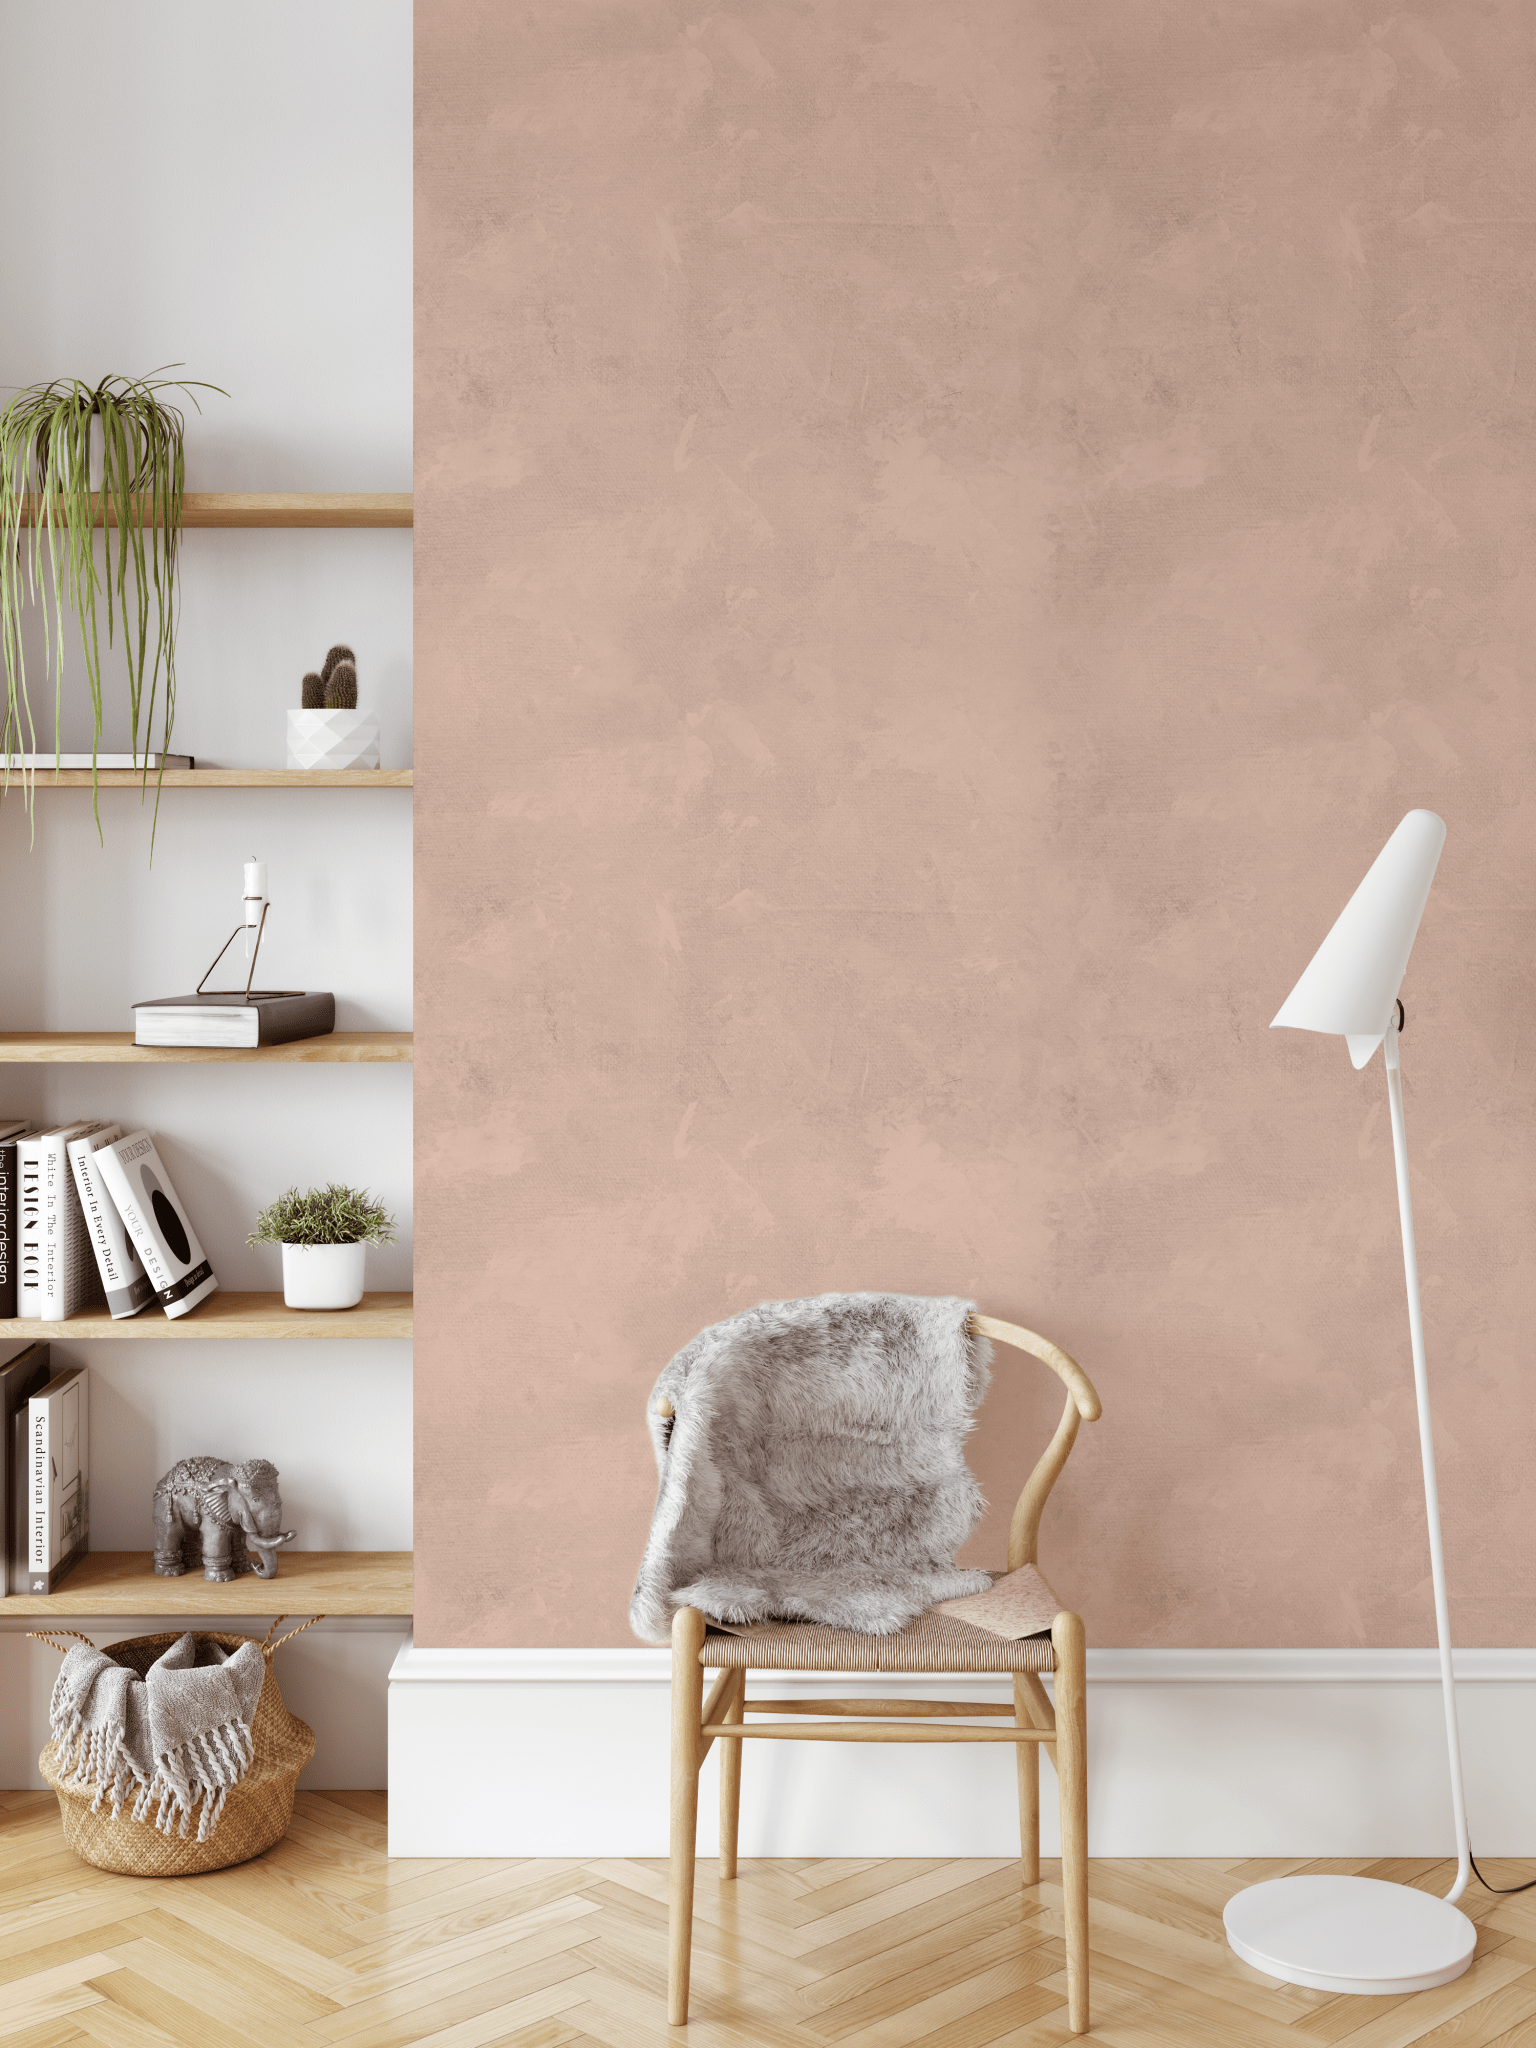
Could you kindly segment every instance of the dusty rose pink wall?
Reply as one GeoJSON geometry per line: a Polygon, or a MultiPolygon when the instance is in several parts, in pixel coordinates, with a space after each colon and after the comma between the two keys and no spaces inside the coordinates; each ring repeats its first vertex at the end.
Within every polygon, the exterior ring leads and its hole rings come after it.
{"type": "MultiPolygon", "coordinates": [[[[1105,1394],[1047,1522],[1045,1562],[1102,1644],[1414,1643],[1428,1638],[1427,1563],[1382,1069],[1355,1076],[1339,1043],[1265,1029],[1292,979],[1402,812],[1432,804],[1451,832],[1406,989],[1408,1096],[1456,1627],[1463,1642],[1521,1642],[1532,1630],[1532,999],[1533,294],[1536,16],[1522,6],[1199,5],[842,0],[826,5],[437,0],[418,10],[420,1641],[616,1644],[654,1490],[641,1406],[654,1372],[696,1328],[757,1299],[849,1286],[966,1293],[1065,1342],[1105,1394]]],[[[977,1458],[997,1508],[976,1554],[997,1555],[1011,1488],[1056,1411],[1048,1386],[1002,1377],[977,1458]]]]}

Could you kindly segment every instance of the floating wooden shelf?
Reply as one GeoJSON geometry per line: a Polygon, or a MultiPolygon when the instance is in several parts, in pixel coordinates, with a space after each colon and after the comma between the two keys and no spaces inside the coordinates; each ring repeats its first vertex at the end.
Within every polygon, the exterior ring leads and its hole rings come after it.
{"type": "MultiPolygon", "coordinates": [[[[95,783],[102,790],[124,788],[154,794],[157,787],[215,789],[248,787],[265,788],[331,788],[372,789],[413,787],[413,769],[308,771],[246,768],[201,768],[165,771],[163,782],[152,772],[146,782],[141,770],[126,769],[98,770],[95,783]]],[[[54,771],[42,770],[27,778],[27,786],[38,792],[54,789],[91,789],[93,780],[88,768],[54,771]]],[[[20,770],[11,770],[8,791],[19,794],[24,784],[20,770]]]]}
{"type": "Polygon", "coordinates": [[[336,1032],[323,1036],[260,1048],[155,1048],[135,1046],[131,1032],[113,1033],[0,1033],[0,1063],[201,1063],[205,1062],[352,1063],[410,1063],[413,1059],[413,1033],[336,1032]]]}
{"type": "Polygon", "coordinates": [[[53,1595],[11,1595],[0,1609],[4,1616],[188,1615],[193,1616],[307,1614],[409,1616],[414,1608],[411,1552],[298,1552],[280,1551],[277,1575],[271,1581],[247,1573],[228,1583],[209,1583],[195,1570],[178,1577],[157,1577],[153,1571],[152,1552],[101,1552],[87,1555],[53,1595]]]}
{"type": "Polygon", "coordinates": [[[219,1291],[182,1318],[172,1319],[153,1307],[132,1318],[114,1321],[102,1304],[66,1320],[45,1322],[35,1319],[0,1319],[0,1340],[87,1340],[367,1339],[412,1337],[413,1297],[409,1292],[368,1293],[354,1309],[339,1311],[288,1310],[280,1292],[247,1293],[219,1291]]]}
{"type": "MultiPolygon", "coordinates": [[[[182,502],[182,528],[410,528],[413,524],[412,493],[322,494],[185,493],[182,502]]],[[[33,524],[33,504],[31,500],[23,510],[23,524],[33,524]]],[[[107,504],[107,523],[117,526],[115,505],[107,504]]],[[[101,521],[101,499],[96,499],[96,524],[101,521]]],[[[149,500],[140,502],[149,510],[149,500]]]]}

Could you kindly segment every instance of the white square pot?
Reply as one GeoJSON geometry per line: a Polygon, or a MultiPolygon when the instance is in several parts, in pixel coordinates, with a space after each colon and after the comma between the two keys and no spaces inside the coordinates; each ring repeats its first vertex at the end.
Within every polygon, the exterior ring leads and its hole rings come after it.
{"type": "Polygon", "coordinates": [[[365,1244],[306,1246],[284,1243],[282,1247],[285,1306],[305,1310],[334,1310],[350,1308],[360,1302],[364,1289],[365,1244]]]}
{"type": "Polygon", "coordinates": [[[375,769],[379,768],[379,732],[377,714],[349,709],[290,709],[287,714],[287,767],[294,770],[324,770],[375,769]]]}

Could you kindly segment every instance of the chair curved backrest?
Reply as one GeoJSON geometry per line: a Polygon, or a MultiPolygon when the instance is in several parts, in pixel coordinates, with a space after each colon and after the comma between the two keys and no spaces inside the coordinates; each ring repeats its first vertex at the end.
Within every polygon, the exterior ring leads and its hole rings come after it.
{"type": "Polygon", "coordinates": [[[1006,1568],[1011,1572],[1027,1564],[1038,1564],[1039,1525],[1048,1497],[1069,1456],[1082,1420],[1096,1421],[1102,1413],[1102,1403],[1087,1375],[1072,1357],[1049,1340],[1018,1326],[974,1312],[968,1320],[971,1332],[1035,1356],[1052,1369],[1068,1388],[1063,1415],[1051,1442],[1039,1460],[1018,1499],[1011,1521],[1006,1568]]]}

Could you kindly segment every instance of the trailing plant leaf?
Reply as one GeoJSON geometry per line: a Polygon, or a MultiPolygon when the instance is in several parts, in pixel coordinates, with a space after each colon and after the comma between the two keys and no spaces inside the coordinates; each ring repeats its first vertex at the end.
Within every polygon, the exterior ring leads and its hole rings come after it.
{"type": "Polygon", "coordinates": [[[313,1188],[302,1194],[293,1186],[260,1213],[247,1244],[343,1245],[361,1242],[390,1243],[396,1241],[395,1220],[369,1192],[331,1183],[320,1189],[313,1188]]]}
{"type": "MultiPolygon", "coordinates": [[[[169,748],[175,709],[175,644],[179,607],[178,572],[184,490],[184,414],[158,394],[183,391],[197,407],[196,389],[222,390],[209,384],[164,379],[157,370],[142,378],[107,376],[95,388],[73,378],[17,390],[0,408],[0,640],[6,675],[6,714],[0,750],[6,757],[3,786],[9,787],[11,754],[36,751],[37,741],[25,670],[21,620],[28,600],[41,602],[45,669],[54,675],[54,747],[61,752],[66,602],[78,622],[93,717],[93,814],[101,834],[94,769],[103,723],[98,597],[105,592],[109,647],[121,625],[128,670],[132,750],[138,756],[142,725],[146,765],[159,702],[162,756],[169,748]],[[100,494],[90,491],[93,422],[100,421],[103,469],[100,494]],[[104,574],[98,575],[93,538],[101,528],[104,574]]],[[[21,770],[29,810],[32,800],[32,772],[21,770]]],[[[156,786],[156,818],[163,759],[156,786]]]]}
{"type": "Polygon", "coordinates": [[[301,708],[308,709],[325,708],[325,685],[320,675],[315,672],[308,672],[302,680],[301,708]]]}
{"type": "Polygon", "coordinates": [[[322,666],[321,675],[322,681],[328,683],[337,665],[342,662],[352,663],[355,667],[356,656],[353,650],[344,644],[337,643],[328,650],[322,666]]]}
{"type": "Polygon", "coordinates": [[[355,666],[349,661],[341,661],[333,669],[325,686],[325,703],[327,708],[356,709],[358,697],[358,686],[355,666]]]}

